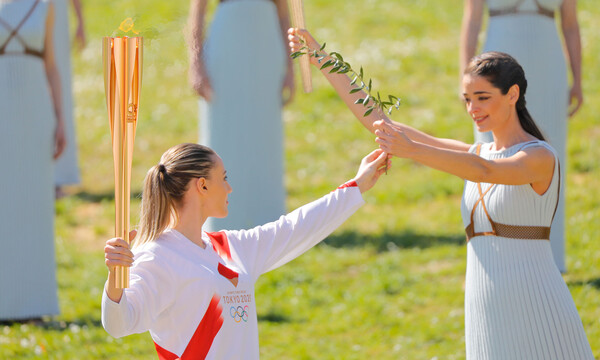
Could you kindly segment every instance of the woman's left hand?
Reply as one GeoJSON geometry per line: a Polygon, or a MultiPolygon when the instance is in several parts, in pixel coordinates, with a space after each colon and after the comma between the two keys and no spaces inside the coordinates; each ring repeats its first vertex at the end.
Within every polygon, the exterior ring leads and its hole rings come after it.
{"type": "Polygon", "coordinates": [[[376,141],[384,152],[399,157],[408,158],[414,150],[414,142],[399,128],[384,120],[379,120],[373,123],[375,129],[376,141]]]}
{"type": "Polygon", "coordinates": [[[54,160],[58,159],[63,152],[66,146],[66,139],[63,121],[58,121],[57,124],[55,131],[55,136],[54,151],[53,156],[54,160]]]}

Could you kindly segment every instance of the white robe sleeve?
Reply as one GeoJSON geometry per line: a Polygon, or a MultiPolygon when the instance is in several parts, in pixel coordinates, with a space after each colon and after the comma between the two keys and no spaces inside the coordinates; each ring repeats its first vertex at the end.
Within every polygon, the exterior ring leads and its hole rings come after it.
{"type": "Polygon", "coordinates": [[[166,309],[174,294],[173,279],[168,273],[168,268],[153,252],[143,251],[135,256],[134,263],[130,270],[130,287],[124,290],[122,297],[119,303],[112,301],[103,289],[101,320],[104,328],[110,335],[117,338],[136,333],[141,333],[147,331],[161,312],[166,309]]]}
{"type": "Polygon", "coordinates": [[[255,280],[262,274],[281,266],[299,256],[324,239],[340,226],[357,210],[365,203],[355,181],[350,181],[329,194],[319,199],[301,207],[275,221],[249,230],[233,231],[227,231],[227,236],[238,256],[255,280]]]}

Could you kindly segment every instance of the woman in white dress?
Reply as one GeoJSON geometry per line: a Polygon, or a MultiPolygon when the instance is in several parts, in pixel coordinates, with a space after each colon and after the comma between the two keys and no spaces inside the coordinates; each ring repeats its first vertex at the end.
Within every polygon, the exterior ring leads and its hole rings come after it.
{"type": "Polygon", "coordinates": [[[201,97],[199,104],[200,128],[200,143],[216,150],[229,167],[231,185],[237,190],[231,195],[232,203],[229,215],[226,219],[208,219],[206,226],[207,230],[215,231],[223,228],[234,229],[248,228],[276,219],[285,209],[284,158],[284,134],[282,118],[282,106],[292,99],[294,92],[292,61],[286,54],[286,31],[289,26],[287,0],[227,0],[219,2],[205,42],[204,27],[208,0],[191,0],[188,28],[188,39],[190,59],[190,84],[201,97]]]}
{"type": "MultiPolygon", "coordinates": [[[[572,297],[553,259],[549,238],[550,228],[558,200],[561,178],[560,163],[554,149],[546,143],[525,105],[527,82],[522,67],[506,53],[490,52],[471,59],[463,77],[463,94],[468,112],[480,132],[492,131],[494,142],[471,145],[456,140],[436,138],[408,126],[372,114],[363,118],[364,106],[355,102],[366,95],[361,91],[350,95],[350,79],[346,75],[329,74],[328,69],[321,70],[344,101],[366,128],[374,132],[382,150],[394,156],[412,159],[430,167],[458,176],[466,180],[462,206],[463,221],[467,235],[467,264],[465,302],[466,359],[489,360],[525,359],[530,360],[594,360],[593,355],[572,297]]],[[[311,49],[320,49],[319,45],[306,30],[290,29],[290,47],[294,53],[302,46],[298,37],[303,37],[311,49]]],[[[313,65],[319,64],[311,57],[313,65]]]]}
{"type": "MultiPolygon", "coordinates": [[[[476,53],[479,34],[483,18],[484,8],[487,3],[489,19],[483,51],[499,51],[507,53],[514,57],[524,68],[528,81],[528,109],[553,148],[557,151],[565,176],[566,162],[567,117],[576,113],[583,101],[581,81],[581,43],[576,11],[576,0],[465,0],[460,47],[460,61],[461,75],[468,62],[476,53]],[[560,14],[560,27],[565,46],[565,55],[555,21],[555,12],[560,14]],[[569,61],[572,83],[569,91],[565,56],[569,61]]],[[[566,271],[565,258],[565,181],[562,181],[559,206],[554,220],[550,239],[556,263],[562,273],[566,271]]],[[[475,141],[492,142],[492,133],[482,134],[475,129],[475,141]]]]}
{"type": "Polygon", "coordinates": [[[247,230],[231,230],[209,233],[202,231],[203,224],[208,217],[225,217],[228,213],[228,196],[232,191],[222,159],[208,147],[196,144],[182,144],[169,149],[161,158],[160,163],[150,169],[144,182],[139,236],[135,239],[132,252],[126,242],[118,238],[108,240],[105,249],[105,261],[110,271],[102,302],[102,322],[107,332],[116,337],[149,331],[152,337],[160,359],[220,359],[253,360],[259,358],[259,344],[254,284],[260,275],[283,265],[310,249],[331,233],[365,203],[361,194],[373,186],[384,171],[387,155],[378,148],[362,160],[356,177],[320,199],[303,206],[273,222],[247,230]],[[122,290],[114,286],[114,266],[131,266],[129,288],[122,290]]]}
{"type": "Polygon", "coordinates": [[[0,0],[0,133],[3,137],[0,146],[4,174],[0,188],[0,240],[2,247],[0,254],[0,320],[15,320],[33,318],[58,313],[57,285],[55,275],[54,243],[54,189],[53,162],[65,148],[60,96],[60,81],[54,61],[52,41],[53,9],[50,2],[45,0],[0,0]]]}
{"type": "Polygon", "coordinates": [[[85,44],[85,34],[83,24],[83,18],[80,0],[54,0],[55,13],[54,30],[54,49],[55,59],[60,77],[61,83],[61,87],[63,118],[65,125],[66,146],[64,151],[57,160],[55,166],[55,180],[57,197],[63,196],[62,187],[66,185],[75,185],[80,183],[80,174],[78,162],[78,153],[76,137],[72,88],[71,49],[71,39],[69,32],[68,2],[72,2],[77,20],[77,25],[75,35],[75,39],[79,48],[82,48],[85,44]]]}

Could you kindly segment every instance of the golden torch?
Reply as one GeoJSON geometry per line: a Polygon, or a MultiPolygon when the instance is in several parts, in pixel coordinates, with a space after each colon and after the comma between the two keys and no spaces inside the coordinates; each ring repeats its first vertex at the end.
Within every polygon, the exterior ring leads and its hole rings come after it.
{"type": "MultiPolygon", "coordinates": [[[[123,239],[129,243],[130,192],[132,160],[138,112],[139,96],[142,74],[143,37],[103,37],[103,58],[105,93],[111,133],[114,165],[115,183],[115,236],[123,239]]],[[[115,283],[117,288],[127,288],[129,284],[129,268],[118,266],[115,272],[115,283]]]]}

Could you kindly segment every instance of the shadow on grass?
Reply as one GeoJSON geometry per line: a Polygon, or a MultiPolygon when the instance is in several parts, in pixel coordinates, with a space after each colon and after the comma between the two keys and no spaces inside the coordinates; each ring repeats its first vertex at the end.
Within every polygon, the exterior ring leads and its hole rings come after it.
{"type": "Polygon", "coordinates": [[[600,278],[594,278],[594,279],[571,281],[567,282],[567,285],[572,286],[591,286],[598,290],[600,290],[600,278]]]}
{"type": "Polygon", "coordinates": [[[462,234],[438,235],[417,233],[409,231],[399,233],[384,233],[381,235],[367,235],[355,232],[346,232],[329,236],[324,242],[328,245],[335,248],[348,248],[368,246],[373,246],[379,252],[383,252],[393,250],[399,248],[405,249],[412,248],[428,248],[443,245],[447,245],[464,246],[466,237],[462,234]]]}
{"type": "Polygon", "coordinates": [[[286,323],[290,322],[290,318],[286,316],[281,314],[275,313],[270,312],[270,313],[262,315],[260,314],[257,315],[258,319],[259,322],[263,321],[267,322],[278,323],[286,323]]]}
{"type": "Polygon", "coordinates": [[[67,321],[48,319],[39,319],[34,319],[21,320],[7,321],[0,321],[0,326],[17,326],[26,325],[46,330],[60,331],[71,330],[75,327],[81,328],[85,326],[91,328],[102,327],[101,319],[95,318],[83,318],[72,321],[67,321]]]}
{"type": "MultiPolygon", "coordinates": [[[[96,203],[107,201],[114,201],[114,193],[113,191],[102,193],[93,193],[85,191],[81,191],[72,195],[72,196],[81,200],[85,202],[96,203]]],[[[131,198],[141,198],[141,192],[135,192],[131,193],[131,198]]]]}

